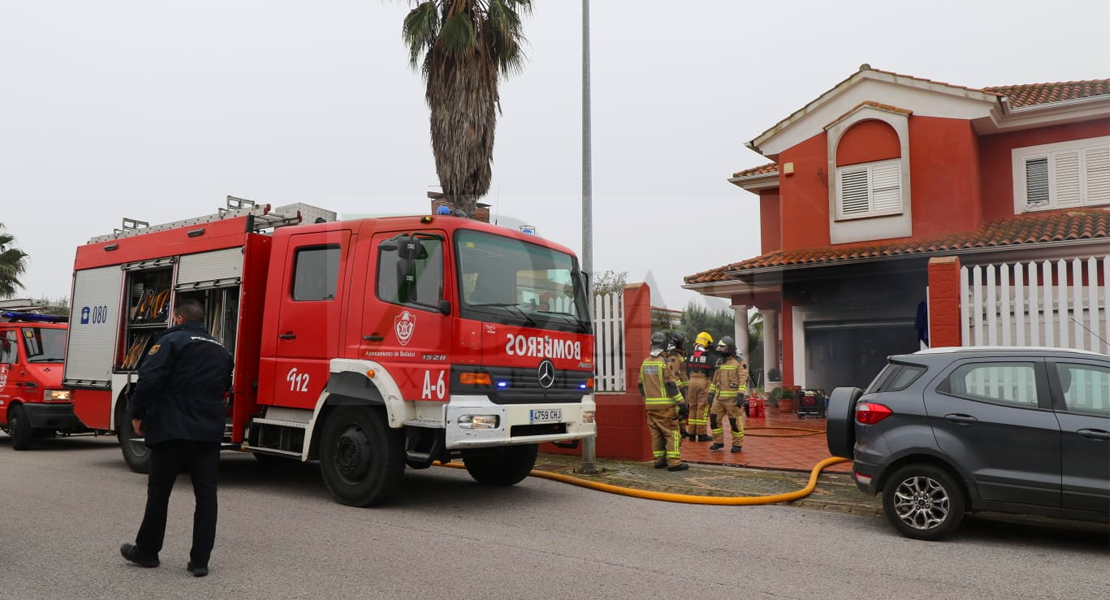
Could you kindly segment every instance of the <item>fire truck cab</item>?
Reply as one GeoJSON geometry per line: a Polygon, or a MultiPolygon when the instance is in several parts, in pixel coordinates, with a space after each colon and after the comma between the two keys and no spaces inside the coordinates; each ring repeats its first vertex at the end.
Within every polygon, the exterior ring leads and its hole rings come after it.
{"type": "Polygon", "coordinates": [[[35,439],[46,437],[59,433],[69,434],[81,431],[83,427],[75,415],[70,400],[70,394],[62,388],[63,360],[66,335],[65,318],[50,316],[28,310],[35,308],[34,303],[12,307],[19,309],[0,312],[0,428],[10,435],[12,449],[25,450],[31,447],[35,439]]]}
{"type": "Polygon", "coordinates": [[[126,415],[126,402],[143,358],[166,327],[175,303],[193,298],[205,305],[209,331],[234,355],[236,365],[228,409],[226,447],[254,452],[260,459],[318,460],[328,489],[341,503],[365,506],[383,501],[397,486],[406,465],[418,470],[459,456],[475,480],[494,485],[512,485],[525,477],[534,465],[538,442],[577,440],[594,435],[593,340],[584,280],[572,251],[542,239],[467,219],[439,215],[300,223],[302,215],[237,202],[218,215],[160,226],[129,228],[91,241],[77,250],[65,384],[72,391],[77,415],[92,428],[118,433],[127,463],[138,472],[147,469],[147,449],[135,440],[126,415]]]}

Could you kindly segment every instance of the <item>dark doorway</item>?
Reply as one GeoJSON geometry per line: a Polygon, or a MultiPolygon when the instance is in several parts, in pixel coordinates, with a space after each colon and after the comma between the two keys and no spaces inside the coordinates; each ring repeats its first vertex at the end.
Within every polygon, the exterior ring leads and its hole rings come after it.
{"type": "Polygon", "coordinates": [[[840,323],[806,322],[806,387],[822,389],[828,392],[837,387],[854,387],[865,388],[886,364],[886,358],[891,355],[911,353],[921,349],[912,320],[906,321],[895,321],[840,323]]]}

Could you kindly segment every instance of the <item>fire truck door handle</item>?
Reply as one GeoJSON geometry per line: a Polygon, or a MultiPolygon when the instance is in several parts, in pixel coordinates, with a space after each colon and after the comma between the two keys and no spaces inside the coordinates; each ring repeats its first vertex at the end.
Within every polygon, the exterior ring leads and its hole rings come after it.
{"type": "Polygon", "coordinates": [[[384,340],[384,336],[377,333],[367,336],[363,336],[363,340],[373,342],[380,342],[384,340]]]}
{"type": "Polygon", "coordinates": [[[286,333],[278,335],[280,339],[287,340],[291,340],[297,338],[296,334],[291,332],[286,333]]]}

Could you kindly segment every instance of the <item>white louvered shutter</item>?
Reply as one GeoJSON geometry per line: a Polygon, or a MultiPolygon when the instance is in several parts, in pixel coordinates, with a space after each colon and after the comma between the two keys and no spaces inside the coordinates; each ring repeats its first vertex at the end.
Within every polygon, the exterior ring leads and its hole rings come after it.
{"type": "Polygon", "coordinates": [[[1025,163],[1026,187],[1026,206],[1030,208],[1037,208],[1046,206],[1050,203],[1049,188],[1049,170],[1047,157],[1027,159],[1025,163]]]}
{"type": "Polygon", "coordinates": [[[869,211],[869,195],[868,168],[865,164],[861,166],[847,167],[839,170],[839,179],[840,211],[842,216],[846,217],[867,215],[869,211]]]}
{"type": "Polygon", "coordinates": [[[901,180],[901,165],[898,161],[875,164],[871,166],[872,214],[880,215],[901,213],[902,199],[900,186],[901,180]]]}
{"type": "Polygon", "coordinates": [[[1084,150],[1084,172],[1087,195],[1086,203],[1091,205],[1100,204],[1110,204],[1110,146],[1103,146],[1084,150]]]}
{"type": "Polygon", "coordinates": [[[1079,151],[1058,152],[1055,156],[1055,166],[1054,175],[1056,194],[1056,207],[1063,207],[1080,206],[1082,202],[1080,187],[1080,180],[1079,151]]]}

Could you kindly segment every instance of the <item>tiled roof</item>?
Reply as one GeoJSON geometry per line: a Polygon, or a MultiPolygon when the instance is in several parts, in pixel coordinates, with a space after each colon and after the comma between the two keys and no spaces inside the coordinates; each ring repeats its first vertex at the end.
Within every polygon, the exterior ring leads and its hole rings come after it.
{"type": "Polygon", "coordinates": [[[1103,238],[1110,244],[1110,211],[1098,209],[1079,209],[1024,215],[1005,220],[987,223],[975,231],[927,240],[913,240],[881,244],[845,245],[783,251],[777,251],[686,277],[686,284],[704,283],[736,279],[746,271],[763,268],[796,265],[813,265],[849,261],[865,261],[885,257],[915,254],[958,254],[960,250],[1103,238]]]}
{"type": "Polygon", "coordinates": [[[771,163],[743,170],[733,174],[733,178],[738,178],[762,175],[767,175],[778,172],[778,165],[775,163],[771,163]]]}
{"type": "Polygon", "coordinates": [[[1003,95],[1009,98],[1010,105],[1015,108],[1044,104],[1110,94],[1110,79],[1092,80],[1000,86],[983,88],[984,91],[1003,95]]]}

